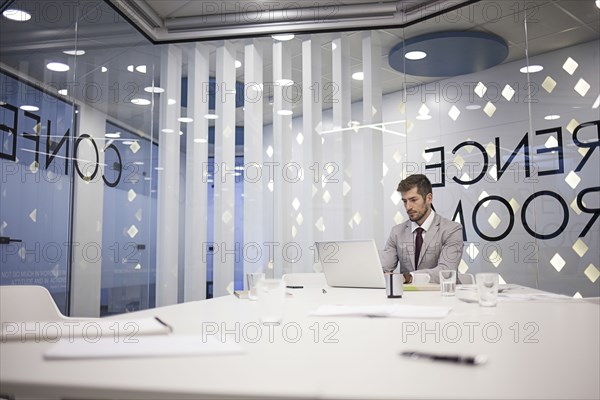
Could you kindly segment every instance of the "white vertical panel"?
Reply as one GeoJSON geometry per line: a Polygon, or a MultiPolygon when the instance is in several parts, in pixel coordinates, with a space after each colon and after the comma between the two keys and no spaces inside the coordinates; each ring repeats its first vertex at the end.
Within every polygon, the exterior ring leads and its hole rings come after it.
{"type": "Polygon", "coordinates": [[[217,48],[216,65],[216,100],[215,110],[218,117],[215,124],[215,139],[214,208],[214,241],[216,245],[213,261],[213,293],[214,297],[226,295],[233,291],[235,251],[234,229],[235,215],[235,91],[236,78],[235,73],[235,48],[231,42],[227,41],[217,48]]]}
{"type": "Polygon", "coordinates": [[[244,79],[245,83],[244,122],[244,211],[244,245],[248,250],[248,254],[244,253],[244,274],[251,272],[261,272],[265,266],[267,257],[264,246],[263,217],[264,204],[263,199],[263,191],[266,187],[265,181],[268,177],[263,166],[263,49],[259,40],[254,39],[245,46],[244,79]]]}
{"type": "Polygon", "coordinates": [[[163,306],[177,303],[178,274],[179,202],[180,142],[178,119],[180,115],[181,81],[182,54],[180,49],[173,45],[166,45],[161,48],[161,85],[166,91],[160,96],[159,137],[157,227],[156,306],[163,306]],[[169,106],[168,99],[172,99],[177,102],[169,106]],[[168,133],[161,132],[164,129],[173,130],[168,133]]]}
{"type": "Polygon", "coordinates": [[[333,116],[333,132],[325,135],[323,168],[326,181],[322,198],[324,202],[324,215],[325,229],[324,236],[329,240],[352,236],[352,231],[349,224],[351,218],[350,211],[350,199],[349,192],[344,197],[344,182],[351,187],[351,179],[350,140],[344,140],[348,132],[341,130],[348,128],[350,123],[351,95],[351,83],[350,56],[348,40],[346,33],[341,33],[331,41],[335,48],[332,52],[333,116]],[[330,163],[333,167],[327,170],[330,163]]]}
{"type": "MultiPolygon", "coordinates": [[[[307,245],[302,246],[303,250],[309,250],[314,241],[322,239],[322,233],[315,225],[319,219],[323,217],[321,177],[322,165],[322,148],[320,131],[322,127],[322,111],[323,89],[321,76],[322,72],[321,51],[321,45],[318,35],[311,35],[309,39],[303,41],[302,45],[303,131],[303,159],[304,175],[302,203],[299,212],[303,223],[299,224],[297,213],[295,218],[299,230],[302,234],[301,238],[307,245]]],[[[313,250],[303,254],[304,270],[308,272],[313,270],[313,250]]]]}
{"type": "Polygon", "coordinates": [[[273,126],[274,160],[275,164],[274,173],[274,202],[275,218],[274,223],[275,249],[273,253],[273,272],[276,277],[292,270],[293,265],[283,256],[288,246],[292,244],[291,215],[292,210],[291,185],[288,180],[284,179],[287,165],[292,162],[291,137],[291,115],[281,116],[278,111],[292,109],[289,94],[291,89],[276,83],[282,79],[291,79],[291,42],[283,42],[275,41],[273,45],[273,79],[276,84],[274,88],[273,117],[273,126]]]}
{"type": "Polygon", "coordinates": [[[204,95],[208,89],[209,75],[209,49],[204,45],[196,43],[188,46],[188,85],[187,116],[194,119],[187,126],[186,160],[185,239],[185,266],[184,301],[200,300],[206,298],[206,262],[207,222],[207,178],[205,174],[208,157],[208,120],[203,117],[208,113],[208,103],[203,101],[204,95]]]}
{"type": "MultiPolygon", "coordinates": [[[[360,221],[358,229],[361,235],[374,238],[378,246],[383,246],[384,242],[383,221],[383,200],[382,173],[383,153],[382,130],[367,128],[359,130],[360,135],[353,140],[353,159],[358,160],[361,156],[368,155],[368,162],[360,164],[354,171],[352,202],[354,207],[352,212],[355,225],[360,221]]],[[[363,73],[363,125],[380,124],[382,120],[381,54],[380,39],[378,31],[363,31],[362,43],[363,73]]]]}

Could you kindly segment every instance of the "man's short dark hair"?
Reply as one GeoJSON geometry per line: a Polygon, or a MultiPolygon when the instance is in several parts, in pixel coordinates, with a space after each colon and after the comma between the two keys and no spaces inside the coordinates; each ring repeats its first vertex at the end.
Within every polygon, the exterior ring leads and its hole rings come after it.
{"type": "Polygon", "coordinates": [[[415,174],[409,176],[400,182],[397,189],[398,192],[407,192],[416,187],[419,194],[424,198],[430,193],[432,193],[432,185],[426,175],[420,174],[415,174]]]}

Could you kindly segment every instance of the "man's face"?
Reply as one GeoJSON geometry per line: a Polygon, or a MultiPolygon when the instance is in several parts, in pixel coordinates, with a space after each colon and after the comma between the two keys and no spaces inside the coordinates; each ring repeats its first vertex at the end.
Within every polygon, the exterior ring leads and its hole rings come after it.
{"type": "Polygon", "coordinates": [[[401,192],[402,199],[407,213],[410,220],[415,222],[421,225],[429,215],[432,199],[432,195],[430,192],[424,199],[418,192],[418,187],[414,187],[406,192],[401,192]]]}

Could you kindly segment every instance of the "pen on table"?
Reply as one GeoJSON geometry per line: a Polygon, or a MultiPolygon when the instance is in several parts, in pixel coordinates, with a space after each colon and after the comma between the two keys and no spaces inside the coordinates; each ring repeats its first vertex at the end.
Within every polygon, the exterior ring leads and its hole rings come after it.
{"type": "Polygon", "coordinates": [[[287,285],[286,288],[293,289],[300,289],[304,288],[303,286],[299,285],[287,285]]]}
{"type": "Polygon", "coordinates": [[[484,364],[487,360],[487,356],[483,355],[470,356],[454,355],[444,355],[427,353],[412,351],[405,351],[400,354],[403,356],[415,359],[420,358],[429,359],[435,361],[439,361],[471,365],[479,365],[484,364]]]}
{"type": "Polygon", "coordinates": [[[173,332],[173,327],[163,321],[159,317],[155,316],[155,320],[161,324],[169,329],[169,332],[173,332]]]}
{"type": "Polygon", "coordinates": [[[327,294],[327,291],[324,289],[322,289],[322,293],[325,294],[327,294]]]}

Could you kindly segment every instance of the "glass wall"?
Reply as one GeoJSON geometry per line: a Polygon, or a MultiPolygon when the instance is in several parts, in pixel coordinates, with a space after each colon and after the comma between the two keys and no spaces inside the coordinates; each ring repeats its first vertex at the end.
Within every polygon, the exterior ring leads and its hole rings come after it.
{"type": "Polygon", "coordinates": [[[462,224],[465,246],[458,268],[461,273],[499,272],[501,280],[572,296],[600,296],[599,195],[600,10],[589,0],[563,1],[476,2],[405,26],[361,31],[300,34],[285,42],[268,37],[152,45],[105,2],[80,1],[75,8],[42,2],[14,2],[10,8],[29,10],[32,21],[20,22],[2,19],[0,46],[2,76],[0,120],[2,178],[0,227],[2,259],[2,284],[43,284],[49,288],[63,311],[76,315],[110,314],[228,294],[244,287],[244,273],[262,270],[277,278],[285,273],[319,271],[313,242],[321,240],[374,239],[381,251],[391,228],[407,219],[396,185],[407,174],[425,173],[434,184],[433,203],[437,213],[462,224]],[[63,62],[68,71],[50,71],[49,62],[63,62]]]}

